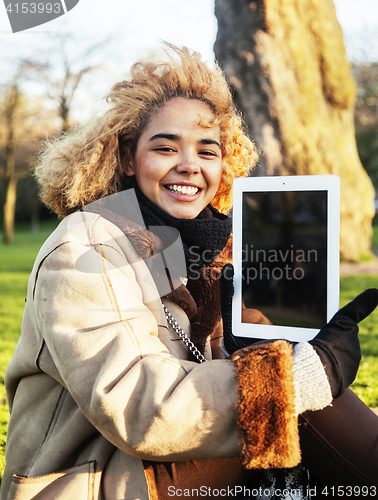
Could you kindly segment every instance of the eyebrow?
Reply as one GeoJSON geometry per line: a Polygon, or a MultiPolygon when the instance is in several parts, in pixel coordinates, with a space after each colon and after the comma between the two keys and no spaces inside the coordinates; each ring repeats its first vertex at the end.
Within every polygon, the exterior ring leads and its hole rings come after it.
{"type": "Polygon", "coordinates": [[[156,134],[149,139],[149,142],[151,142],[157,139],[165,139],[175,141],[180,140],[181,137],[179,135],[173,134],[163,133],[159,133],[157,134],[156,134]]]}
{"type": "Polygon", "coordinates": [[[220,143],[218,141],[210,139],[203,139],[198,142],[201,144],[208,145],[212,145],[212,144],[216,145],[221,149],[220,143]]]}
{"type": "MultiPolygon", "coordinates": [[[[165,139],[173,141],[177,141],[181,139],[181,136],[176,134],[162,133],[158,133],[153,136],[149,139],[149,143],[157,139],[165,139]]],[[[204,138],[199,141],[199,144],[208,145],[216,145],[221,149],[220,143],[217,141],[212,139],[204,138]]]]}

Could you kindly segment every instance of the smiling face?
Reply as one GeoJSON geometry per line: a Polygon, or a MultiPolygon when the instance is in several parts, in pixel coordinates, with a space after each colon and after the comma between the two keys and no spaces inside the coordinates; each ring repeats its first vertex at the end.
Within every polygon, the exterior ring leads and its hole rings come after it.
{"type": "Polygon", "coordinates": [[[214,116],[209,106],[205,103],[197,100],[178,97],[170,100],[155,113],[151,117],[146,127],[139,138],[135,155],[131,162],[125,162],[124,171],[129,176],[135,175],[137,183],[142,192],[157,206],[174,217],[190,219],[194,218],[211,202],[217,191],[222,175],[222,157],[220,145],[220,127],[206,128],[200,124],[200,117],[206,122],[211,122],[214,116]]]}

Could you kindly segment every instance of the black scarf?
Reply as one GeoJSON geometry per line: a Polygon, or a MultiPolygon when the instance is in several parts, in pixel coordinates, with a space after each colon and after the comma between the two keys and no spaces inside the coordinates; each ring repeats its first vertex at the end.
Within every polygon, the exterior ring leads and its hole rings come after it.
{"type": "Polygon", "coordinates": [[[169,215],[154,204],[141,192],[134,180],[124,185],[124,189],[134,189],[138,204],[131,202],[119,192],[121,199],[107,204],[107,197],[94,202],[81,210],[98,213],[121,229],[130,240],[139,256],[145,260],[161,296],[165,296],[182,307],[191,322],[191,339],[203,354],[207,339],[213,332],[221,317],[219,285],[219,272],[228,259],[229,254],[216,258],[225,248],[229,240],[231,231],[231,219],[209,205],[194,219],[178,219],[169,215]],[[166,254],[165,250],[177,241],[179,233],[184,251],[188,281],[186,286],[182,285],[183,269],[181,262],[175,269],[176,252],[164,269],[154,259],[166,254]],[[144,224],[140,222],[140,213],[142,213],[144,224]],[[167,287],[167,277],[170,282],[167,287]]]}
{"type": "MultiPolygon", "coordinates": [[[[188,277],[199,270],[209,266],[221,252],[227,243],[230,237],[232,226],[231,218],[219,212],[210,203],[195,219],[179,219],[172,216],[165,212],[157,206],[144,195],[135,182],[132,187],[135,189],[136,194],[146,227],[151,230],[151,226],[167,227],[166,236],[166,241],[170,241],[169,228],[172,227],[179,231],[184,249],[188,273],[188,277]]],[[[161,238],[162,232],[158,232],[161,238]]]]}

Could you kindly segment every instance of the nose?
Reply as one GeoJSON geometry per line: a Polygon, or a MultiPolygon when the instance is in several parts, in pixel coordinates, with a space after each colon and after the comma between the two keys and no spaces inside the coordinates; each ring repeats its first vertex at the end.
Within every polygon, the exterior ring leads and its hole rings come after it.
{"type": "Polygon", "coordinates": [[[193,174],[198,173],[200,172],[200,168],[197,161],[196,155],[193,154],[188,152],[183,152],[180,156],[179,160],[177,163],[176,167],[176,171],[179,173],[186,173],[190,175],[193,174]]]}

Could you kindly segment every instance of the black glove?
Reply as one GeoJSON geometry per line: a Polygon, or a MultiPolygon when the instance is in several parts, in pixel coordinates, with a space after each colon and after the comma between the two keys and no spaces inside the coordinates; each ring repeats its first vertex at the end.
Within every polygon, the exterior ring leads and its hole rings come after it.
{"type": "MultiPolygon", "coordinates": [[[[378,304],[378,291],[375,287],[367,290],[359,295],[351,302],[335,314],[329,323],[323,327],[317,336],[309,342],[318,354],[325,369],[331,388],[333,398],[340,396],[355,379],[361,358],[361,351],[358,336],[358,323],[372,313],[378,304]]],[[[232,264],[226,264],[221,271],[220,280],[221,306],[224,332],[224,344],[227,351],[230,355],[237,350],[246,347],[259,341],[258,339],[239,337],[235,337],[232,333],[232,299],[234,291],[233,282],[234,271],[232,264]]]]}
{"type": "Polygon", "coordinates": [[[361,351],[358,336],[358,323],[372,313],[378,304],[378,289],[371,288],[358,295],[353,301],[338,311],[327,325],[323,327],[316,337],[309,342],[318,354],[325,369],[331,388],[333,398],[340,396],[345,390],[355,380],[361,358],[361,351]]]}
{"type": "Polygon", "coordinates": [[[233,278],[234,276],[234,269],[232,264],[226,264],[222,269],[220,275],[220,296],[223,325],[223,331],[224,347],[230,355],[236,351],[259,341],[259,339],[241,337],[237,337],[232,334],[232,300],[234,292],[233,278]]]}

